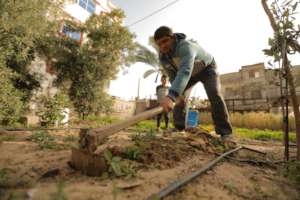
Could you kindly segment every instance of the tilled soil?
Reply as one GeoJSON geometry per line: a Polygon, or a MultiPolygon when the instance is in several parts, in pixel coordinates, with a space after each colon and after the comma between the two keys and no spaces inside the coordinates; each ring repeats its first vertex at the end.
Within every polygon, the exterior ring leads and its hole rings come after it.
{"type": "MultiPolygon", "coordinates": [[[[0,174],[0,200],[17,199],[48,200],[95,200],[101,199],[114,200],[145,199],[150,195],[157,192],[179,178],[187,175],[200,168],[219,154],[229,149],[221,145],[217,139],[200,130],[194,130],[190,132],[155,134],[144,133],[140,134],[125,131],[114,135],[99,150],[107,149],[115,156],[135,164],[135,173],[130,176],[115,176],[109,172],[108,177],[88,177],[73,169],[68,165],[71,155],[70,147],[76,146],[78,132],[50,132],[49,134],[55,138],[55,144],[51,143],[47,144],[37,142],[30,139],[32,134],[27,132],[13,132],[0,135],[0,174]]],[[[297,187],[281,176],[276,167],[271,167],[267,165],[255,165],[251,163],[228,160],[224,160],[212,169],[194,180],[166,199],[273,199],[300,199],[297,187]]],[[[244,144],[251,144],[251,147],[268,152],[268,158],[280,158],[282,150],[280,144],[272,142],[262,144],[256,141],[243,141],[244,144]]],[[[255,153],[243,150],[233,158],[246,159],[267,159],[255,153]]]]}

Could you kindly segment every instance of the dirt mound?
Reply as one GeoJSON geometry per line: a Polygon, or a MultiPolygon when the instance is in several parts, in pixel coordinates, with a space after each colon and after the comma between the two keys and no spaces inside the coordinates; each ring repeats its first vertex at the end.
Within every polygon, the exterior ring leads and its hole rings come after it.
{"type": "Polygon", "coordinates": [[[166,132],[162,134],[153,133],[136,134],[124,136],[124,134],[110,138],[107,143],[97,148],[97,153],[101,153],[106,150],[109,150],[113,156],[118,156],[127,159],[134,160],[138,163],[140,167],[151,168],[157,168],[161,169],[174,167],[182,160],[190,158],[195,154],[204,153],[213,154],[225,150],[225,147],[220,143],[219,139],[214,137],[201,129],[194,129],[184,132],[166,132]]]}
{"type": "Polygon", "coordinates": [[[138,162],[142,163],[147,166],[154,166],[159,168],[170,167],[174,167],[176,164],[178,162],[185,158],[189,157],[193,154],[196,153],[197,149],[191,146],[188,141],[183,139],[177,140],[170,140],[166,138],[157,138],[149,140],[144,140],[140,139],[135,141],[136,147],[140,149],[141,154],[137,160],[138,162]]]}

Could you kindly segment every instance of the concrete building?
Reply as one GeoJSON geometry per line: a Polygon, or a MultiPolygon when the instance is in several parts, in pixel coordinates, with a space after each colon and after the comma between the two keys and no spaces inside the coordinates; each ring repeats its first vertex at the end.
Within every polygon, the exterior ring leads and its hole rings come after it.
{"type": "Polygon", "coordinates": [[[102,13],[107,13],[116,8],[117,7],[108,0],[70,0],[68,1],[67,1],[64,7],[64,11],[69,15],[75,19],[81,22],[84,22],[89,18],[91,14],[95,14],[99,15],[102,13]]]}
{"type": "MultiPolygon", "coordinates": [[[[64,17],[67,18],[71,18],[75,22],[79,23],[83,23],[93,14],[99,15],[110,12],[117,7],[113,4],[112,4],[110,0],[70,0],[65,3],[63,10],[64,10],[64,17]]],[[[78,31],[72,31],[72,30],[68,24],[63,21],[62,20],[61,30],[60,30],[63,34],[68,36],[81,43],[84,41],[85,37],[84,37],[83,33],[82,33],[78,31]]]]}
{"type": "Polygon", "coordinates": [[[122,119],[128,117],[129,117],[135,114],[135,111],[136,105],[135,101],[128,101],[121,99],[118,97],[114,97],[113,113],[111,114],[114,116],[116,116],[122,119]]]}
{"type": "MultiPolygon", "coordinates": [[[[280,86],[279,72],[273,69],[266,69],[263,63],[258,63],[252,65],[242,66],[239,72],[235,72],[226,74],[220,76],[222,87],[221,86],[222,93],[229,109],[230,110],[242,111],[253,110],[269,110],[273,107],[277,107],[280,105],[279,100],[281,94],[279,84],[280,86]]],[[[300,72],[300,64],[292,68],[295,79],[298,79],[298,86],[296,90],[300,100],[300,86],[299,82],[300,72]]]]}

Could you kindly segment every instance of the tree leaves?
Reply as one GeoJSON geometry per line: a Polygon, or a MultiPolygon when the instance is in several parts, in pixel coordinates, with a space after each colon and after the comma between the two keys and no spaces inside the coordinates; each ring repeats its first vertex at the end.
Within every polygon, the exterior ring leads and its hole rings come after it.
{"type": "Polygon", "coordinates": [[[4,66],[5,65],[1,63],[1,59],[0,62],[0,86],[1,84],[0,91],[0,124],[5,125],[13,125],[20,118],[22,113],[23,113],[25,107],[22,101],[24,94],[20,91],[15,88],[11,79],[17,75],[13,73],[12,72],[12,71],[4,66]]]}
{"type": "Polygon", "coordinates": [[[144,73],[143,78],[146,78],[152,74],[156,72],[158,72],[156,71],[158,70],[150,69],[145,72],[144,73]]]}
{"type": "Polygon", "coordinates": [[[294,22],[295,20],[294,15],[298,5],[299,1],[290,0],[288,1],[284,1],[280,5],[274,1],[271,5],[273,15],[272,19],[276,20],[277,27],[274,31],[274,37],[269,39],[268,43],[271,48],[262,51],[268,56],[273,56],[275,61],[280,61],[281,57],[283,41],[287,41],[287,48],[289,53],[292,54],[300,51],[300,46],[298,42],[300,33],[300,26],[294,22]]]}
{"type": "Polygon", "coordinates": [[[80,27],[74,27],[77,25],[73,23],[73,29],[82,30],[87,37],[86,41],[83,44],[79,45],[70,40],[63,39],[58,42],[61,47],[57,54],[53,54],[57,61],[55,65],[57,70],[59,79],[58,84],[61,85],[68,83],[69,96],[74,105],[77,112],[83,117],[89,114],[95,114],[103,112],[108,112],[111,110],[112,100],[106,92],[106,90],[110,80],[114,79],[116,75],[121,67],[132,62],[135,48],[133,41],[134,35],[129,32],[127,28],[122,25],[124,14],[121,10],[113,10],[112,12],[104,15],[93,15],[87,20],[85,24],[81,24],[80,27]]]}

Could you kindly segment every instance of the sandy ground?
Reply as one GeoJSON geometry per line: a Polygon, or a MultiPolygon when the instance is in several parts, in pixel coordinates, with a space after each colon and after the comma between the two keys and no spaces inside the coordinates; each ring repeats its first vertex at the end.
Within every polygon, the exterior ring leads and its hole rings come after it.
{"type": "MultiPolygon", "coordinates": [[[[145,199],[150,195],[157,192],[172,182],[200,168],[216,157],[216,153],[225,150],[216,145],[211,145],[216,141],[211,141],[206,134],[179,133],[160,135],[145,135],[137,137],[132,137],[133,132],[121,132],[110,139],[105,145],[109,148],[120,145],[135,143],[143,152],[138,159],[134,161],[136,165],[136,172],[133,177],[88,177],[73,169],[68,164],[71,154],[71,147],[76,145],[78,132],[61,132],[50,132],[58,145],[51,149],[43,149],[35,142],[29,140],[31,133],[23,132],[13,132],[0,135],[0,200],[17,199],[48,200],[96,200],[100,199],[115,200],[136,200],[145,199]]],[[[231,160],[224,160],[212,169],[183,187],[175,193],[165,198],[182,200],[197,199],[227,200],[236,199],[289,199],[293,200],[300,199],[298,187],[285,178],[281,176],[278,170],[273,166],[264,165],[260,166],[231,160]]],[[[280,143],[268,142],[261,142],[250,140],[243,140],[239,142],[268,153],[268,159],[281,159],[283,149],[280,143]]],[[[267,159],[260,156],[255,153],[243,150],[234,158],[247,159],[267,159]]]]}

